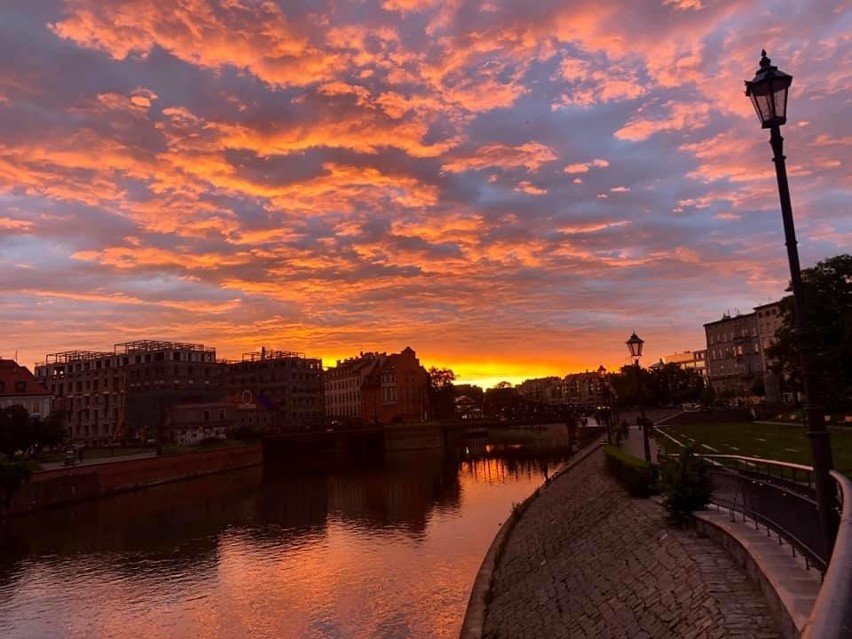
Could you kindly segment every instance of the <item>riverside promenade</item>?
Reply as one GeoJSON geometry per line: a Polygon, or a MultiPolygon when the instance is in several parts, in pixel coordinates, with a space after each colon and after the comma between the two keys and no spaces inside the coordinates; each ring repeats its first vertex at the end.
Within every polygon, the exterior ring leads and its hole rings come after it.
{"type": "MultiPolygon", "coordinates": [[[[724,549],[688,530],[675,529],[666,523],[663,508],[649,500],[631,498],[605,471],[603,448],[599,448],[554,479],[529,504],[509,534],[495,567],[481,636],[510,639],[575,637],[580,638],[719,638],[768,639],[782,636],[759,590],[731,560],[724,549]]],[[[629,437],[639,440],[642,435],[634,429],[629,437]]]]}

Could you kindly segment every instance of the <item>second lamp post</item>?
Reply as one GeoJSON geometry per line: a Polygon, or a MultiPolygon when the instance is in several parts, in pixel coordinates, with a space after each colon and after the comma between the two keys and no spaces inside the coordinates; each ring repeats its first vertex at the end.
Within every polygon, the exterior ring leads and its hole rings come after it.
{"type": "Polygon", "coordinates": [[[644,409],[644,400],[642,391],[641,370],[639,362],[642,352],[644,342],[634,331],[626,343],[633,359],[637,378],[637,391],[640,409],[640,415],[639,422],[643,438],[644,456],[646,462],[651,463],[651,455],[648,426],[648,422],[645,416],[644,409]]]}

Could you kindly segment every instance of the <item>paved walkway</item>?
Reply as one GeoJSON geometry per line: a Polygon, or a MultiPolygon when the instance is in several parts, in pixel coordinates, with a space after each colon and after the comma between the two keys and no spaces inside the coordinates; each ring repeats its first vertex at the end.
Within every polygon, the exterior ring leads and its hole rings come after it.
{"type": "MultiPolygon", "coordinates": [[[[626,439],[622,438],[619,444],[620,448],[629,454],[638,458],[645,459],[643,437],[641,429],[633,425],[629,429],[629,435],[626,439]]],[[[651,462],[656,464],[658,461],[658,451],[659,447],[651,434],[649,441],[651,456],[651,462]]]]}
{"type": "MultiPolygon", "coordinates": [[[[598,450],[567,473],[559,476],[533,500],[510,534],[494,575],[483,635],[490,638],[535,639],[570,637],[630,638],[732,638],[767,639],[781,636],[759,591],[733,563],[724,550],[690,532],[667,528],[662,509],[652,501],[632,499],[605,473],[603,450],[598,450]]],[[[641,441],[634,429],[630,437],[641,441]]]]}
{"type": "Polygon", "coordinates": [[[49,462],[41,464],[41,470],[50,470],[73,467],[87,466],[121,462],[156,457],[158,453],[154,450],[151,451],[132,455],[118,455],[114,457],[107,457],[88,459],[82,461],[76,460],[72,466],[66,466],[63,461],[57,462],[49,462]]]}

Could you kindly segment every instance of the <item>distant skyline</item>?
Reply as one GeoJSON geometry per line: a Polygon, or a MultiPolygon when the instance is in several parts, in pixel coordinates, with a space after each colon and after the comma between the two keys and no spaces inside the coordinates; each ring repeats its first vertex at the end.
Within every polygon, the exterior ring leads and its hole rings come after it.
{"type": "Polygon", "coordinates": [[[151,339],[205,343],[227,359],[265,347],[304,352],[329,364],[364,350],[396,352],[410,345],[424,364],[455,369],[461,383],[489,384],[629,364],[625,341],[634,330],[646,341],[645,365],[673,352],[704,348],[703,323],[782,297],[789,277],[771,151],[742,87],[754,74],[763,47],[776,65],[794,77],[783,136],[803,268],[852,247],[849,99],[852,82],[852,10],[841,1],[660,0],[492,1],[442,0],[227,0],[47,0],[0,5],[0,355],[30,366],[56,350],[109,350],[116,342],[151,339]]]}

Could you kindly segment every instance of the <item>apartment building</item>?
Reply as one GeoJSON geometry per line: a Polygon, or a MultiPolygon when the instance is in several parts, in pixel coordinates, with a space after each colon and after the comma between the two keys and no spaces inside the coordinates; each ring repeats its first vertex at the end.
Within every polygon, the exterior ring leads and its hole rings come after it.
{"type": "Polygon", "coordinates": [[[706,356],[708,380],[715,391],[748,394],[756,379],[761,379],[769,371],[772,364],[765,351],[774,343],[776,333],[783,323],[783,317],[780,300],[754,307],[752,313],[732,315],[726,313],[721,319],[704,325],[707,343],[706,356]]]}
{"type": "Polygon", "coordinates": [[[53,408],[64,410],[66,427],[76,443],[95,446],[127,441],[141,441],[160,438],[160,430],[166,421],[170,407],[176,404],[220,400],[223,390],[223,366],[216,361],[215,349],[196,344],[146,340],[115,344],[113,351],[66,351],[46,355],[45,361],[36,365],[36,378],[47,387],[53,397],[53,408]]]}
{"type": "Polygon", "coordinates": [[[331,419],[356,420],[362,420],[364,400],[363,389],[365,380],[380,364],[384,354],[374,352],[362,353],[357,356],[343,360],[338,360],[335,366],[328,369],[324,372],[324,385],[326,416],[331,419]]]}
{"type": "Polygon", "coordinates": [[[704,325],[707,343],[707,358],[708,380],[714,390],[718,393],[748,394],[756,379],[761,378],[765,372],[758,335],[758,325],[756,312],[731,316],[726,314],[719,320],[704,325]]]}
{"type": "Polygon", "coordinates": [[[318,358],[308,358],[302,353],[262,348],[260,351],[244,354],[241,361],[226,363],[226,387],[229,394],[238,399],[239,406],[247,407],[240,412],[249,420],[244,424],[264,432],[279,432],[287,430],[301,430],[322,424],[325,417],[322,360],[318,358]]]}
{"type": "Polygon", "coordinates": [[[538,378],[525,380],[518,387],[518,392],[520,396],[529,401],[547,404],[560,404],[564,402],[565,398],[565,387],[563,379],[559,377],[554,376],[552,377],[538,378]]]}
{"type": "Polygon", "coordinates": [[[604,391],[605,381],[600,373],[587,371],[580,373],[573,373],[568,375],[564,378],[565,402],[573,404],[599,404],[604,396],[604,391]]]}

